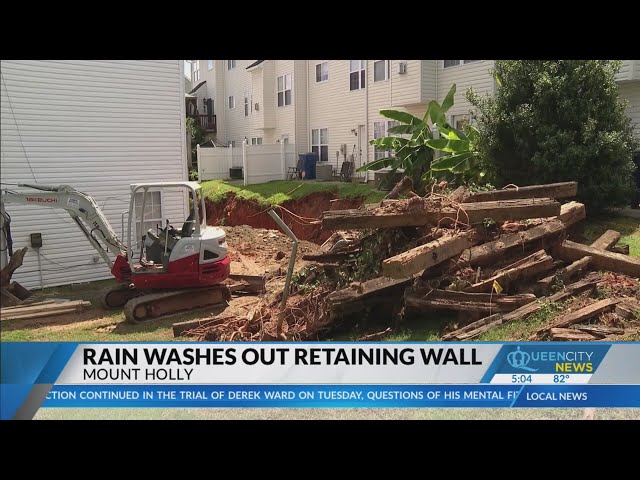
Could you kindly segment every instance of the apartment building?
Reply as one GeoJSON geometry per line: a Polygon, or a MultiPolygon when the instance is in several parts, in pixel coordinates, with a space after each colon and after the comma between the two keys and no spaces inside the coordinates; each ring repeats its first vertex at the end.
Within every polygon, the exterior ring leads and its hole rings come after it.
{"type": "MultiPolygon", "coordinates": [[[[216,131],[209,130],[218,143],[240,145],[246,137],[248,143],[275,143],[280,141],[294,143],[298,152],[316,151],[322,161],[334,162],[337,169],[351,154],[357,166],[385,155],[369,144],[371,139],[385,136],[393,124],[378,113],[384,109],[404,110],[422,118],[429,101],[436,99],[441,102],[453,83],[457,84],[456,102],[448,113],[450,124],[458,125],[467,119],[471,106],[464,97],[464,93],[470,86],[482,93],[495,94],[495,83],[490,71],[494,64],[494,60],[200,60],[192,62],[192,94],[198,97],[198,106],[207,109],[210,104],[216,119],[216,131]]],[[[625,60],[617,78],[620,84],[620,95],[629,101],[628,111],[640,139],[640,60],[625,60]]]]}

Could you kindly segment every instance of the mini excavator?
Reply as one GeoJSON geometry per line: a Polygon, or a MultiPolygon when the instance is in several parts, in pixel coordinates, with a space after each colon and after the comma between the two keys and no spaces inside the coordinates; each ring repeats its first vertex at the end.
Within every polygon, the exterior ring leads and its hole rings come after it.
{"type": "Polygon", "coordinates": [[[1,204],[14,203],[61,209],[68,213],[110,269],[118,284],[102,293],[102,303],[107,308],[123,308],[127,322],[140,323],[178,312],[220,303],[230,299],[231,293],[223,283],[230,275],[230,258],[228,254],[225,233],[220,227],[207,226],[204,199],[198,182],[161,182],[132,184],[128,215],[127,244],[120,240],[101,209],[92,197],[67,185],[53,186],[20,183],[19,187],[31,190],[27,193],[5,189],[0,192],[1,204]],[[161,191],[166,189],[179,189],[188,194],[190,213],[179,230],[170,225],[168,218],[164,226],[157,225],[141,235],[134,233],[137,225],[145,225],[145,204],[148,192],[161,191]],[[139,217],[135,216],[137,193],[143,193],[139,217]],[[136,236],[136,241],[132,243],[132,234],[136,236]]]}

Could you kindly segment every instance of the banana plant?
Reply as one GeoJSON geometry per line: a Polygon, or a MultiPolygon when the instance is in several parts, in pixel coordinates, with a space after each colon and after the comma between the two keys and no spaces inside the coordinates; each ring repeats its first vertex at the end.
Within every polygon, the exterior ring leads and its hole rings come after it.
{"type": "Polygon", "coordinates": [[[454,83],[441,105],[435,100],[430,102],[422,119],[406,112],[394,110],[381,110],[380,114],[384,117],[395,121],[400,124],[389,129],[389,133],[394,135],[371,140],[369,143],[389,153],[385,158],[366,163],[357,170],[360,172],[389,168],[393,172],[402,169],[406,175],[412,178],[416,191],[421,192],[426,181],[431,178],[431,166],[434,159],[434,148],[428,143],[435,138],[429,122],[435,125],[445,123],[445,113],[453,106],[456,87],[454,83]]]}
{"type": "Polygon", "coordinates": [[[446,120],[446,114],[454,104],[456,87],[454,83],[441,104],[434,100],[430,102],[422,119],[406,112],[394,110],[381,110],[379,114],[400,124],[389,129],[389,133],[395,135],[371,140],[371,144],[389,153],[387,157],[364,164],[358,171],[378,170],[389,167],[392,172],[402,169],[406,175],[411,177],[418,192],[423,191],[424,185],[436,179],[444,179],[458,183],[480,180],[484,175],[479,163],[477,151],[478,130],[468,124],[463,131],[451,127],[446,120]],[[444,155],[434,159],[434,151],[440,151],[444,155]],[[435,129],[439,132],[440,138],[434,138],[435,129]]]}

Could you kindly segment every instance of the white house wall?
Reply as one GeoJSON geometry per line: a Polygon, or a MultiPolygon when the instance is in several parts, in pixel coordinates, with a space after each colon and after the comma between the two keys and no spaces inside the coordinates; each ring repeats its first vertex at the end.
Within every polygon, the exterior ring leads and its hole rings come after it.
{"type": "MultiPolygon", "coordinates": [[[[35,61],[3,61],[1,65],[2,80],[0,84],[1,140],[0,176],[4,184],[35,183],[54,185],[67,184],[94,197],[117,234],[121,236],[121,212],[128,210],[130,183],[186,180],[184,120],[184,90],[182,61],[35,61]]],[[[41,253],[43,285],[50,286],[110,278],[109,268],[101,261],[93,263],[97,253],[64,210],[7,204],[6,209],[13,219],[11,224],[15,250],[29,245],[29,233],[41,233],[43,242],[41,253]]],[[[22,265],[13,278],[28,288],[40,287],[36,252],[30,248],[22,265]]],[[[166,194],[163,200],[163,215],[175,224],[183,222],[188,212],[183,194],[166,194]]],[[[17,186],[1,186],[21,191],[17,186]]]]}
{"type": "Polygon", "coordinates": [[[454,106],[448,111],[449,115],[460,115],[467,114],[472,108],[471,104],[466,100],[465,95],[466,91],[471,87],[481,94],[488,93],[492,95],[495,93],[495,82],[489,71],[494,67],[494,60],[486,60],[444,68],[444,60],[438,60],[437,77],[437,101],[442,102],[452,85],[456,83],[456,94],[454,100],[454,106]]]}
{"type": "Polygon", "coordinates": [[[627,100],[628,102],[626,113],[631,119],[634,129],[635,137],[640,141],[640,81],[635,81],[631,82],[627,82],[620,84],[619,93],[620,91],[620,97],[627,100]]]}

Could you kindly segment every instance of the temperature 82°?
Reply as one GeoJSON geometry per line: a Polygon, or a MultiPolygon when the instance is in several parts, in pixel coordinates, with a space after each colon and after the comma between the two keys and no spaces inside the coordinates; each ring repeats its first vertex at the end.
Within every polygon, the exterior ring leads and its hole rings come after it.
{"type": "Polygon", "coordinates": [[[515,374],[511,375],[511,383],[514,384],[519,384],[532,383],[532,376],[530,373],[529,375],[523,374],[515,374]]]}

